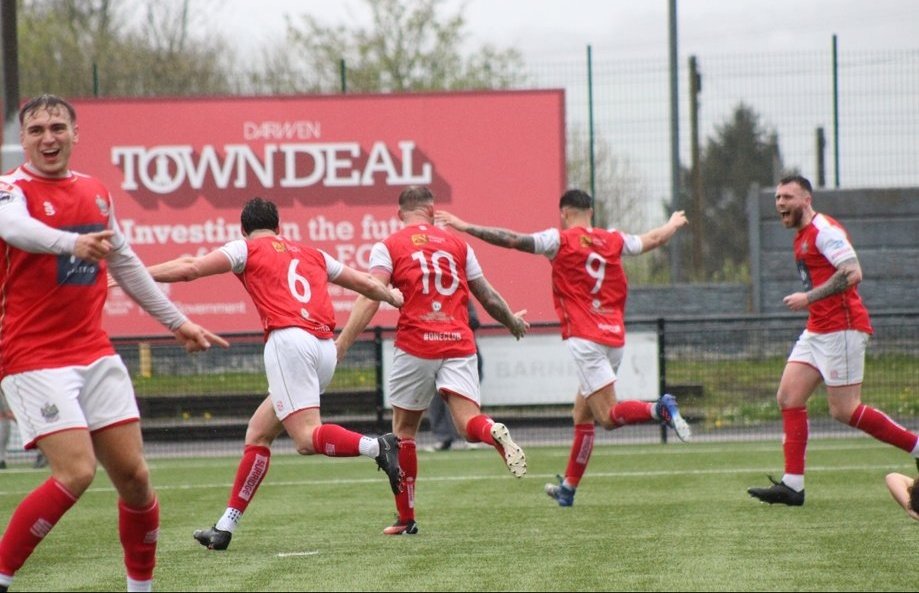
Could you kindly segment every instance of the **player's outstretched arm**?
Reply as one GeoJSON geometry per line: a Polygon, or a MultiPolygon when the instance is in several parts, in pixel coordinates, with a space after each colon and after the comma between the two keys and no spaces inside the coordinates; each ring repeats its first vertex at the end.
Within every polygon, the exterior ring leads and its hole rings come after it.
{"type": "Polygon", "coordinates": [[[221,337],[191,321],[187,321],[173,332],[177,340],[185,349],[188,353],[198,352],[208,350],[211,346],[215,344],[225,348],[229,348],[229,343],[221,337]]]}
{"type": "Polygon", "coordinates": [[[650,251],[666,244],[682,226],[686,225],[688,222],[684,211],[680,210],[673,213],[668,221],[663,225],[647,232],[640,236],[642,243],[642,252],[650,251]]]}
{"type": "Polygon", "coordinates": [[[526,334],[529,324],[524,318],[527,311],[523,310],[516,313],[512,312],[504,299],[490,284],[483,276],[469,282],[470,291],[492,317],[506,327],[518,340],[526,334]]]}
{"type": "Polygon", "coordinates": [[[370,274],[358,271],[348,266],[343,266],[342,272],[331,282],[358,293],[372,300],[385,302],[397,308],[401,307],[403,303],[403,295],[399,289],[388,286],[370,274]]]}
{"type": "Polygon", "coordinates": [[[232,265],[228,257],[220,250],[215,250],[201,257],[184,256],[158,264],[150,265],[147,269],[155,281],[167,283],[185,282],[212,275],[230,272],[232,269],[232,265]]]}
{"type": "Polygon", "coordinates": [[[532,235],[519,233],[511,230],[500,228],[479,226],[471,224],[446,211],[436,211],[434,217],[435,224],[448,226],[497,246],[518,250],[529,253],[535,253],[535,241],[532,235]]]}
{"type": "Polygon", "coordinates": [[[188,352],[196,352],[206,350],[214,343],[226,348],[230,345],[222,338],[191,321],[167,298],[157,286],[147,269],[126,242],[122,241],[112,252],[107,259],[111,276],[134,301],[171,331],[188,352]]]}

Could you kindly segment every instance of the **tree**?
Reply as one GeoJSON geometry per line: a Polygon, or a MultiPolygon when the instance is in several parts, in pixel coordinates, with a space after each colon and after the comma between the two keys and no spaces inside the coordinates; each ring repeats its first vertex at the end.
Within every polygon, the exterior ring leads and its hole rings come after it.
{"type": "Polygon", "coordinates": [[[347,90],[355,92],[397,92],[491,88],[506,88],[524,81],[522,56],[516,49],[499,49],[486,44],[465,56],[461,50],[465,35],[465,21],[461,8],[453,15],[441,16],[440,9],[445,0],[363,0],[371,12],[371,25],[367,29],[327,25],[311,15],[301,15],[296,23],[288,16],[287,39],[283,44],[267,51],[263,60],[263,74],[253,75],[253,84],[278,92],[338,92],[341,88],[341,64],[345,65],[347,90]]]}
{"type": "MultiPolygon", "coordinates": [[[[746,206],[747,195],[753,185],[770,186],[783,174],[777,133],[764,129],[752,107],[741,103],[735,109],[729,120],[715,129],[715,136],[709,138],[700,158],[704,208],[701,221],[690,220],[691,232],[703,232],[703,277],[695,279],[701,281],[746,279],[749,275],[749,240],[746,206]]],[[[691,198],[686,188],[680,198],[679,208],[691,212],[691,198]]],[[[682,262],[691,261],[690,241],[681,241],[682,262]]],[[[683,188],[691,187],[689,171],[683,170],[683,188]]]]}
{"type": "Polygon", "coordinates": [[[190,0],[174,0],[141,4],[98,0],[23,0],[18,13],[20,86],[23,97],[49,92],[68,97],[84,97],[96,94],[123,96],[184,95],[223,93],[231,91],[232,54],[223,40],[212,35],[198,40],[189,35],[191,22],[206,15],[206,4],[196,3],[199,12],[190,10],[190,0]],[[135,17],[138,6],[143,6],[141,20],[135,17]]]}

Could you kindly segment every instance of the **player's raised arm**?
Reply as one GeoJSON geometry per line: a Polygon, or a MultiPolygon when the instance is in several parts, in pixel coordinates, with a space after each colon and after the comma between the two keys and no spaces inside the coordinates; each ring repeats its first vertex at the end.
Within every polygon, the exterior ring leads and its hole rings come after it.
{"type": "Polygon", "coordinates": [[[680,228],[688,223],[684,211],[680,210],[673,213],[670,218],[664,225],[648,231],[640,236],[642,244],[642,253],[647,252],[662,246],[668,242],[680,228]]]}
{"type": "Polygon", "coordinates": [[[529,253],[535,253],[535,241],[532,235],[519,233],[508,229],[473,225],[446,211],[435,211],[434,218],[435,224],[444,225],[478,238],[488,243],[498,246],[518,250],[529,253]]]}

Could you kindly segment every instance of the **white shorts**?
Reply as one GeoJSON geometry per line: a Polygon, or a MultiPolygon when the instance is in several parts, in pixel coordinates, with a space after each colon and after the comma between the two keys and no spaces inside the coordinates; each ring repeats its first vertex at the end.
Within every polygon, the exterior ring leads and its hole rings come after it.
{"type": "Polygon", "coordinates": [[[73,366],[22,372],[5,377],[0,384],[7,401],[17,420],[24,448],[32,449],[39,438],[68,429],[86,428],[92,432],[111,426],[139,420],[139,412],[129,374],[120,356],[110,354],[86,366],[73,366]]]}
{"type": "Polygon", "coordinates": [[[616,373],[623,357],[624,348],[607,346],[585,339],[572,337],[565,340],[567,347],[576,367],[579,381],[579,394],[586,397],[615,382],[617,377],[616,373]]]}
{"type": "Polygon", "coordinates": [[[480,405],[480,397],[477,362],[477,355],[473,354],[467,357],[440,359],[426,359],[413,356],[398,348],[394,348],[393,367],[389,375],[390,403],[395,407],[407,410],[420,411],[426,410],[435,394],[444,391],[461,396],[480,405]]]}
{"type": "Polygon", "coordinates": [[[843,386],[859,384],[863,382],[866,349],[870,338],[869,334],[853,330],[847,330],[820,334],[805,330],[798,339],[788,357],[788,361],[807,364],[818,370],[827,386],[843,386]]]}
{"type": "Polygon", "coordinates": [[[291,327],[272,331],[266,342],[264,352],[264,360],[270,396],[277,416],[282,421],[290,414],[302,409],[320,407],[320,396],[331,382],[337,363],[337,352],[332,339],[320,339],[301,328],[291,327]]]}

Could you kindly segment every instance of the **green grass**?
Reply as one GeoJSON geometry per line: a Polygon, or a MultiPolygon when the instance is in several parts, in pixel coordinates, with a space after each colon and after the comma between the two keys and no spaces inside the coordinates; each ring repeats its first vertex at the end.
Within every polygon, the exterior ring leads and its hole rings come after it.
{"type": "MultiPolygon", "coordinates": [[[[369,460],[275,455],[270,472],[227,552],[208,552],[191,539],[191,530],[212,524],[223,509],[237,458],[156,459],[150,462],[163,509],[156,586],[159,591],[420,591],[549,591],[680,590],[693,591],[915,591],[915,540],[918,527],[889,498],[882,479],[888,471],[915,472],[915,467],[905,454],[869,439],[812,441],[808,454],[807,503],[803,508],[771,507],[750,499],[744,489],[765,483],[765,473],[781,473],[781,448],[778,442],[709,443],[674,445],[597,446],[573,508],[559,508],[542,493],[543,484],[564,467],[569,453],[563,447],[529,447],[530,474],[522,481],[510,478],[494,451],[482,449],[419,454],[420,475],[417,496],[420,535],[391,538],[380,533],[393,520],[392,498],[383,475],[369,460]]],[[[101,471],[94,486],[56,527],[17,576],[14,591],[125,590],[117,534],[114,492],[101,471]]],[[[21,497],[48,476],[44,470],[25,470],[0,473],[0,520],[4,526],[21,497]]]]}

